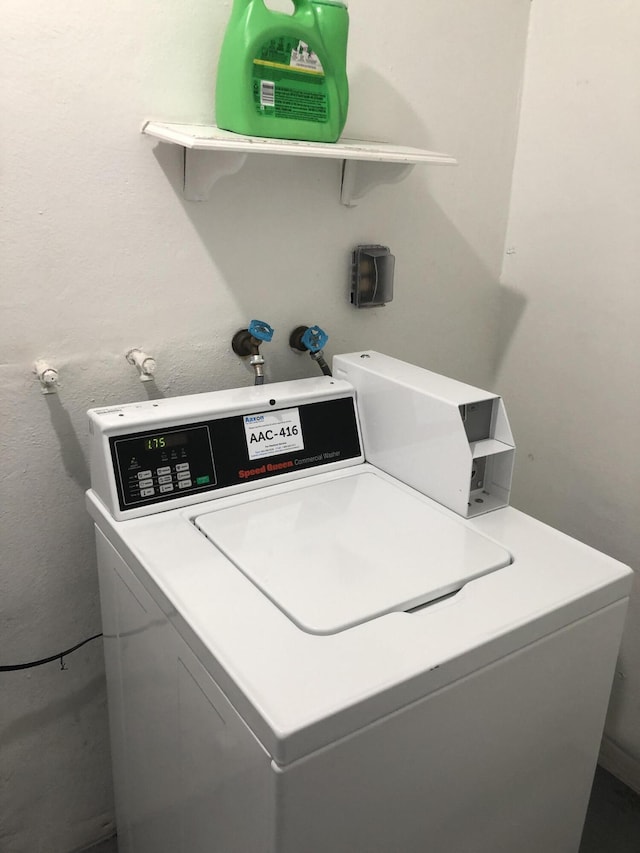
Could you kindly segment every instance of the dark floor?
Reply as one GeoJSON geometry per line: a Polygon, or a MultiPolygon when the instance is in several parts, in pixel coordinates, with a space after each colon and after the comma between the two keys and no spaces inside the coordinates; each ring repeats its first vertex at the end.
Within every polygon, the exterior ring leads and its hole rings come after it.
{"type": "Polygon", "coordinates": [[[85,853],[118,853],[117,839],[115,838],[105,841],[86,849],[85,853]]]}
{"type": "MultiPolygon", "coordinates": [[[[581,846],[578,853],[640,853],[640,797],[604,769],[598,767],[594,783],[581,846]]],[[[88,849],[85,853],[117,853],[117,842],[115,838],[88,849]]],[[[541,851],[541,853],[552,853],[552,851],[541,851]]]]}
{"type": "Polygon", "coordinates": [[[640,853],[640,796],[602,768],[599,767],[596,773],[579,853],[640,853]]]}

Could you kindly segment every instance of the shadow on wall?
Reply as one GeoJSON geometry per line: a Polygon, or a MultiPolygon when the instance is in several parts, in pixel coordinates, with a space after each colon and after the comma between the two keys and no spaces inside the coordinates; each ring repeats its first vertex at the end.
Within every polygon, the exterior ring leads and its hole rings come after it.
{"type": "Polygon", "coordinates": [[[349,86],[350,92],[349,111],[344,137],[359,139],[370,139],[433,150],[433,140],[423,120],[415,111],[410,103],[374,67],[361,65],[349,74],[349,86]]]}
{"type": "MultiPolygon", "coordinates": [[[[346,301],[349,256],[353,245],[373,239],[372,235],[405,228],[416,226],[415,205],[432,214],[434,205],[427,194],[407,198],[408,180],[394,195],[394,209],[385,208],[371,228],[371,211],[381,207],[377,189],[363,200],[357,212],[339,204],[342,160],[251,154],[237,174],[220,179],[211,189],[209,201],[201,202],[185,201],[183,194],[184,150],[179,146],[158,143],[153,150],[154,156],[215,264],[220,270],[236,302],[250,312],[262,302],[271,303],[274,288],[292,287],[291,297],[295,299],[297,286],[316,293],[319,301],[337,289],[341,301],[346,301]],[[340,281],[327,281],[327,272],[340,263],[340,281]],[[355,242],[349,235],[355,228],[360,235],[355,242]]],[[[345,136],[353,138],[369,138],[429,148],[432,144],[429,133],[411,105],[374,68],[361,66],[350,77],[350,110],[345,136]],[[370,112],[375,93],[375,113],[370,112]]],[[[426,235],[413,233],[413,246],[422,247],[426,235]]],[[[440,233],[432,242],[441,242],[440,233]]]]}
{"type": "Polygon", "coordinates": [[[519,325],[527,305],[526,297],[512,286],[503,284],[500,289],[499,308],[499,321],[492,380],[495,383],[503,365],[508,358],[511,342],[519,325]]]}
{"type": "Polygon", "coordinates": [[[90,484],[90,475],[86,459],[69,415],[63,406],[58,394],[49,394],[45,396],[51,422],[60,446],[60,454],[64,468],[68,476],[80,485],[83,490],[88,489],[90,484]]]}
{"type": "MultiPolygon", "coordinates": [[[[64,406],[58,393],[44,394],[51,422],[59,444],[61,460],[67,475],[79,485],[84,491],[90,487],[90,473],[86,458],[69,414],[64,406]]],[[[148,400],[162,399],[165,395],[157,386],[155,379],[141,383],[148,400]]]]}
{"type": "Polygon", "coordinates": [[[143,386],[148,400],[164,399],[166,395],[159,389],[156,383],[155,379],[147,381],[141,383],[143,386]]]}
{"type": "MultiPolygon", "coordinates": [[[[417,166],[406,181],[386,193],[384,187],[374,189],[355,211],[339,204],[341,161],[251,154],[239,172],[214,184],[209,202],[189,202],[183,198],[183,149],[159,142],[153,152],[240,313],[279,322],[331,323],[332,348],[351,350],[371,346],[481,385],[493,383],[525,306],[523,296],[501,285],[434,195],[452,201],[454,219],[459,209],[456,167],[417,166]],[[361,242],[385,242],[396,255],[396,294],[391,307],[353,313],[348,305],[348,280],[351,248],[361,242]],[[438,191],[432,194],[427,181],[433,181],[438,191]],[[312,304],[314,317],[305,316],[312,304]]],[[[352,97],[348,129],[349,136],[372,136],[405,144],[434,147],[422,120],[391,85],[371,68],[360,68],[350,79],[352,97]],[[375,115],[370,113],[371,92],[375,90],[375,115]]]]}

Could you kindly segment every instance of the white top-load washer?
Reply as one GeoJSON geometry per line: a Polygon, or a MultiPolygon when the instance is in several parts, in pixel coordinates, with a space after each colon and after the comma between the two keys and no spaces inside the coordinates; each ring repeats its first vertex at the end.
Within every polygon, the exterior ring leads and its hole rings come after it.
{"type": "Polygon", "coordinates": [[[369,351],[334,358],[334,375],[90,411],[92,485],[87,502],[96,527],[120,853],[528,853],[577,851],[600,740],[631,581],[629,568],[507,506],[514,448],[501,400],[493,395],[369,351]]]}

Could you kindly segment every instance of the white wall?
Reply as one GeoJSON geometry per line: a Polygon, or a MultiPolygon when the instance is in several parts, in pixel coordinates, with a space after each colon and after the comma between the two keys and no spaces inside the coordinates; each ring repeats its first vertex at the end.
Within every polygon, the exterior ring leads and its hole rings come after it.
{"type": "MultiPolygon", "coordinates": [[[[239,174],[222,180],[209,204],[186,203],[180,195],[181,152],[139,135],[144,118],[204,122],[212,117],[216,58],[229,10],[228,0],[113,0],[109,4],[4,0],[2,33],[3,69],[1,151],[4,201],[0,351],[1,479],[0,663],[16,663],[51,654],[93,634],[100,626],[92,532],[82,501],[88,482],[85,410],[92,406],[143,398],[147,392],[171,395],[251,382],[249,371],[229,352],[231,335],[255,316],[277,327],[278,337],[264,351],[272,380],[314,373],[312,363],[287,351],[288,331],[299,323],[320,323],[331,335],[328,354],[370,346],[483,386],[490,380],[497,325],[498,283],[506,222],[529,1],[408,0],[396,8],[380,0],[351,0],[350,70],[352,105],[347,132],[452,152],[462,163],[458,168],[418,167],[404,184],[381,188],[352,211],[338,205],[338,163],[252,156],[239,174]],[[348,261],[351,248],[362,241],[388,243],[397,257],[396,300],[385,309],[356,312],[347,302],[348,261]],[[124,359],[125,350],[140,345],[157,358],[157,387],[144,387],[124,359]],[[60,370],[62,385],[57,396],[42,397],[30,371],[33,360],[45,356],[60,370]]],[[[2,676],[0,715],[0,848],[7,853],[65,853],[113,831],[104,683],[100,643],[92,643],[69,658],[64,673],[55,665],[2,676]]]]}
{"type": "MultiPolygon", "coordinates": [[[[506,401],[519,448],[512,501],[521,508],[640,570],[640,454],[637,447],[640,418],[640,351],[638,329],[640,318],[640,86],[639,81],[640,5],[632,0],[537,0],[533,4],[504,273],[502,350],[497,384],[506,401]]],[[[611,703],[602,758],[612,770],[640,791],[640,591],[636,582],[611,703]]]]}

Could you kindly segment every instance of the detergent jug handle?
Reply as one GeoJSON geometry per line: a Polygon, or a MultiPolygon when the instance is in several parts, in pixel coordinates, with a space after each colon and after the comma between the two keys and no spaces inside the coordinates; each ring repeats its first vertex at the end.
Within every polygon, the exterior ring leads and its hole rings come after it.
{"type": "MultiPolygon", "coordinates": [[[[242,13],[250,6],[256,4],[256,3],[264,7],[267,12],[278,14],[287,14],[286,12],[282,13],[274,9],[271,9],[264,0],[233,0],[232,14],[242,13]]],[[[294,7],[293,15],[302,7],[306,7],[310,5],[310,0],[291,0],[294,7]]]]}
{"type": "Polygon", "coordinates": [[[302,10],[311,8],[311,4],[310,0],[290,0],[293,4],[294,8],[293,16],[302,10]]]}

